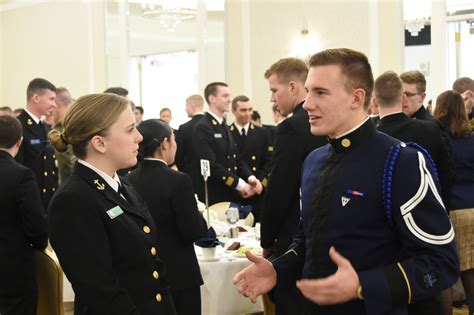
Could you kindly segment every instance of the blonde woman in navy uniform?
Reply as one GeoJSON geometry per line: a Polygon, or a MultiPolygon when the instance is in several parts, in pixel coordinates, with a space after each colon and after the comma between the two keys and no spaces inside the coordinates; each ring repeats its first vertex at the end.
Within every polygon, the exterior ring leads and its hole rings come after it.
{"type": "Polygon", "coordinates": [[[79,98],[66,115],[63,122],[64,129],[63,133],[53,130],[49,135],[52,143],[58,151],[65,151],[68,144],[72,145],[73,151],[78,159],[73,172],[57,191],[48,209],[48,215],[51,243],[57,254],[64,271],[71,283],[75,293],[75,315],[135,314],[146,315],[158,314],[175,315],[175,310],[163,269],[163,263],[158,257],[160,249],[157,245],[156,229],[150,213],[133,188],[124,180],[116,175],[116,171],[136,164],[139,143],[143,138],[136,128],[135,119],[128,100],[120,96],[109,94],[91,94],[79,98]]]}
{"type": "Polygon", "coordinates": [[[191,179],[187,174],[173,170],[168,165],[174,164],[177,145],[171,128],[165,121],[158,119],[151,119],[142,122],[138,128],[139,132],[143,135],[143,140],[140,144],[140,151],[144,159],[134,171],[126,177],[146,203],[152,215],[158,231],[158,244],[167,272],[167,277],[170,283],[170,289],[178,315],[201,315],[201,309],[200,286],[203,282],[193,243],[206,235],[207,231],[206,221],[198,211],[191,179]]]}

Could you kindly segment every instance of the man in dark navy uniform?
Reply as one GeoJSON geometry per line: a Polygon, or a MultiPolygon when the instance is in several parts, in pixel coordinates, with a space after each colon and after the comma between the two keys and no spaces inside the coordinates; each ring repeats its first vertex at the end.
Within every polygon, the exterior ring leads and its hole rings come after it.
{"type": "Polygon", "coordinates": [[[185,108],[187,115],[192,119],[180,126],[175,135],[176,137],[177,148],[175,162],[179,170],[186,173],[191,176],[192,180],[193,180],[194,190],[197,191],[197,187],[196,183],[200,183],[200,173],[199,171],[200,167],[195,155],[193,143],[193,133],[194,127],[197,123],[204,115],[203,109],[204,101],[201,95],[196,94],[189,96],[186,100],[186,106],[185,108]]]}
{"type": "Polygon", "coordinates": [[[454,283],[459,275],[459,262],[453,241],[454,233],[448,215],[438,192],[439,184],[430,161],[420,152],[395,139],[377,131],[367,112],[373,87],[373,77],[367,57],[361,53],[347,49],[329,49],[313,55],[310,60],[310,69],[306,83],[308,94],[304,107],[308,111],[312,134],[329,136],[330,144],[312,151],[303,165],[301,194],[302,210],[299,231],[288,251],[271,263],[248,252],[247,257],[255,263],[235,276],[234,281],[241,293],[255,300],[257,296],[275,287],[288,285],[295,282],[306,298],[303,314],[349,314],[353,315],[374,314],[407,314],[407,305],[440,292],[454,283]]]}
{"type": "Polygon", "coordinates": [[[0,185],[0,314],[9,315],[36,315],[37,303],[37,288],[33,263],[33,250],[37,249],[42,250],[47,246],[47,229],[45,213],[42,205],[35,178],[32,170],[16,162],[13,158],[18,151],[22,140],[22,130],[20,122],[12,116],[0,117],[0,173],[2,177],[0,185]]]}
{"type": "MultiPolygon", "coordinates": [[[[451,188],[451,183],[443,182],[443,179],[454,178],[454,162],[449,151],[445,146],[441,130],[434,121],[408,118],[402,111],[402,100],[407,97],[403,92],[402,82],[396,73],[391,71],[387,71],[381,75],[375,80],[373,101],[378,108],[381,116],[377,129],[399,140],[406,142],[414,142],[426,149],[433,160],[439,173],[449,171],[449,174],[439,175],[441,187],[447,185],[451,188]]],[[[414,315],[423,313],[430,314],[440,314],[441,307],[439,295],[434,297],[411,304],[408,309],[409,313],[414,315]]],[[[442,196],[444,204],[447,204],[447,198],[450,196],[442,196]]],[[[450,313],[453,306],[449,306],[450,313]]]]}
{"type": "MultiPolygon", "coordinates": [[[[451,156],[451,147],[449,134],[439,121],[432,116],[424,106],[423,102],[426,96],[426,80],[423,74],[417,70],[400,73],[400,78],[403,83],[403,89],[404,97],[402,100],[402,109],[406,116],[419,120],[435,122],[440,130],[445,148],[451,156]]],[[[445,202],[449,202],[451,192],[451,188],[455,177],[453,163],[442,163],[438,165],[439,169],[439,174],[441,185],[441,191],[445,202]]]]}
{"type": "MultiPolygon", "coordinates": [[[[307,94],[304,85],[308,71],[306,64],[302,60],[295,58],[284,58],[273,64],[265,73],[265,77],[268,81],[271,94],[271,101],[275,103],[279,112],[284,116],[291,116],[280,123],[277,128],[274,143],[272,166],[269,182],[264,198],[261,221],[261,245],[263,249],[263,257],[269,258],[282,255],[286,251],[298,229],[298,225],[300,218],[300,175],[303,162],[306,156],[314,149],[327,143],[326,137],[315,136],[311,134],[307,112],[303,110],[304,100],[307,94]]],[[[294,314],[299,312],[301,296],[294,285],[287,288],[276,288],[274,297],[276,314],[294,314]]]]}
{"type": "MultiPolygon", "coordinates": [[[[196,166],[197,168],[201,159],[210,161],[210,176],[208,180],[208,189],[209,205],[224,201],[239,201],[239,196],[242,198],[249,198],[256,194],[260,194],[262,190],[261,182],[254,176],[248,167],[239,157],[236,144],[224,119],[224,114],[229,111],[229,106],[231,102],[230,95],[230,90],[227,84],[222,82],[215,82],[207,85],[204,92],[205,98],[209,105],[209,111],[199,121],[194,128],[193,141],[197,161],[196,166]]],[[[202,176],[197,184],[197,189],[198,196],[201,201],[205,201],[204,188],[204,182],[202,176]]],[[[200,173],[201,170],[195,170],[200,173]]]]}
{"type": "MultiPolygon", "coordinates": [[[[251,123],[250,120],[252,113],[252,106],[250,100],[247,96],[241,95],[236,97],[232,101],[232,112],[235,118],[234,124],[230,125],[230,130],[238,149],[241,159],[245,162],[252,172],[254,176],[259,179],[264,188],[268,185],[268,175],[270,170],[273,146],[270,142],[267,132],[262,128],[251,123]]],[[[247,201],[242,200],[241,203],[252,205],[252,212],[256,222],[260,222],[262,195],[258,195],[247,201]]]]}
{"type": "Polygon", "coordinates": [[[302,163],[307,155],[314,149],[327,143],[326,137],[318,137],[311,134],[307,114],[302,108],[306,94],[304,84],[308,70],[307,66],[302,60],[295,58],[284,58],[275,63],[266,71],[265,76],[268,81],[271,94],[271,101],[275,103],[280,113],[284,116],[293,115],[284,120],[278,125],[275,138],[272,166],[269,182],[264,199],[262,215],[261,236],[261,245],[264,250],[264,256],[269,257],[273,255],[279,256],[285,252],[297,231],[300,214],[300,175],[302,163]]]}
{"type": "MultiPolygon", "coordinates": [[[[382,117],[378,123],[377,129],[399,140],[406,142],[415,142],[427,150],[433,159],[439,173],[441,187],[448,186],[443,191],[450,190],[452,185],[450,179],[454,178],[455,168],[451,154],[445,144],[441,130],[434,121],[408,118],[402,111],[402,102],[407,96],[403,94],[402,82],[396,73],[389,71],[379,76],[375,82],[374,93],[374,101],[378,107],[382,117]]],[[[446,204],[448,196],[442,195],[446,204]]]]}
{"type": "Polygon", "coordinates": [[[41,121],[41,116],[46,115],[55,109],[56,88],[53,84],[46,80],[41,78],[36,78],[29,83],[27,90],[27,104],[25,110],[17,117],[22,124],[24,140],[16,157],[18,162],[32,169],[35,174],[44,209],[48,207],[49,202],[58,186],[58,175],[57,164],[54,150],[50,144],[48,136],[51,127],[41,121]]]}

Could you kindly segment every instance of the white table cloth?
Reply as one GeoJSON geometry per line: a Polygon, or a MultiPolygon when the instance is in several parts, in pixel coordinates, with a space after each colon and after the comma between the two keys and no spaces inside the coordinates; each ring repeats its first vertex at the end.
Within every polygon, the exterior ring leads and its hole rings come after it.
{"type": "MultiPolygon", "coordinates": [[[[228,252],[224,249],[237,240],[243,245],[254,247],[259,247],[258,243],[253,236],[253,232],[248,233],[241,233],[237,239],[227,239],[220,237],[219,239],[225,242],[225,248],[219,246],[216,251],[218,260],[209,262],[199,261],[200,269],[205,284],[201,287],[202,315],[235,315],[241,313],[263,310],[261,298],[259,298],[257,304],[253,304],[248,298],[245,298],[238,293],[232,282],[234,275],[251,263],[246,258],[236,257],[236,252],[228,252]]],[[[64,302],[69,302],[74,300],[74,293],[70,283],[64,275],[63,296],[64,302]]],[[[196,246],[196,251],[198,260],[202,258],[201,249],[196,246]]]]}

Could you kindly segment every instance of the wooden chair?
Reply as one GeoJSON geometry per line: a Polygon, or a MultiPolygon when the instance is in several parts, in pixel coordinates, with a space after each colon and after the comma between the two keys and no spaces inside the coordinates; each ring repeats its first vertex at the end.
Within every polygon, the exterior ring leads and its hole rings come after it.
{"type": "Polygon", "coordinates": [[[275,306],[266,293],[265,295],[262,295],[262,299],[264,308],[264,314],[267,315],[275,315],[275,306]]]}
{"type": "MultiPolygon", "coordinates": [[[[226,222],[226,212],[230,205],[230,202],[220,202],[209,206],[209,209],[215,212],[218,219],[220,221],[226,222]]],[[[252,213],[249,213],[244,222],[246,226],[248,226],[252,227],[254,222],[254,217],[252,213]]]]}
{"type": "Polygon", "coordinates": [[[63,272],[58,260],[54,252],[47,248],[46,250],[40,251],[35,250],[33,254],[33,261],[35,269],[38,291],[38,298],[37,315],[64,315],[63,302],[63,272]]]}

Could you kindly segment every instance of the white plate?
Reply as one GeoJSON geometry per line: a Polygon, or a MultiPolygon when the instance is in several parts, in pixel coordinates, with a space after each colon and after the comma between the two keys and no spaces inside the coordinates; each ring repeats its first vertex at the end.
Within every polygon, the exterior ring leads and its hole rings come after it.
{"type": "MultiPolygon", "coordinates": [[[[254,255],[257,256],[261,256],[262,254],[262,249],[253,248],[249,248],[254,255]]],[[[239,252],[238,250],[233,253],[233,256],[240,258],[246,258],[245,252],[239,252]]]]}
{"type": "Polygon", "coordinates": [[[198,256],[198,260],[202,262],[213,262],[218,261],[222,258],[221,257],[220,255],[216,255],[215,257],[208,257],[198,256]]]}

